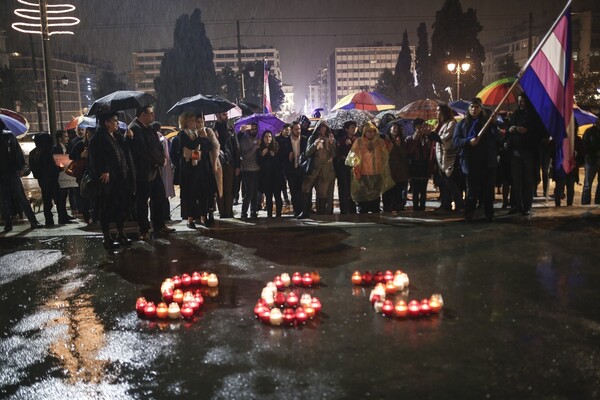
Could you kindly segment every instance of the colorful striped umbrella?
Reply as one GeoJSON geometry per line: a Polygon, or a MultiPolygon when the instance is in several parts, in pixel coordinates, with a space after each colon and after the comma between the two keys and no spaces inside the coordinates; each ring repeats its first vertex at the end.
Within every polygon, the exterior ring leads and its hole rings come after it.
{"type": "Polygon", "coordinates": [[[375,92],[370,92],[362,91],[347,95],[337,102],[331,109],[333,111],[340,109],[357,109],[376,112],[395,108],[393,101],[379,93],[375,92]]]}
{"type": "Polygon", "coordinates": [[[439,104],[443,103],[442,101],[429,99],[425,99],[423,100],[418,100],[408,104],[401,109],[400,110],[397,115],[398,117],[406,119],[412,119],[421,118],[427,120],[437,118],[437,108],[439,104]]]}
{"type": "MultiPolygon", "coordinates": [[[[514,82],[516,78],[512,77],[508,78],[504,78],[491,83],[482,89],[476,96],[481,99],[483,105],[488,106],[498,106],[514,82]]],[[[509,106],[517,103],[517,96],[523,92],[519,84],[515,89],[510,93],[504,103],[509,106]]]]}

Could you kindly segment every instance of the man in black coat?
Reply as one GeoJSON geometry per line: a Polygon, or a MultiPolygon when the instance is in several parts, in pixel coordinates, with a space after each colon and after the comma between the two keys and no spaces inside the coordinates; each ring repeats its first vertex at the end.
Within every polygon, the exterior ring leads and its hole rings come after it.
{"type": "Polygon", "coordinates": [[[281,142],[281,147],[279,153],[282,158],[282,163],[284,167],[284,172],[289,186],[294,215],[296,217],[301,213],[303,208],[302,199],[302,184],[305,171],[303,171],[300,165],[300,155],[306,151],[307,143],[308,139],[302,135],[302,130],[300,122],[296,121],[292,123],[290,136],[281,142]]]}
{"type": "MultiPolygon", "coordinates": [[[[56,194],[54,199],[57,207],[58,215],[58,224],[65,224],[74,223],[75,218],[67,213],[66,207],[66,203],[70,190],[69,188],[61,188],[58,184],[58,178],[57,176],[56,194]]],[[[56,144],[52,149],[52,154],[69,154],[71,148],[68,148],[69,139],[68,132],[61,130],[57,130],[55,134],[56,144]]],[[[70,203],[72,211],[74,208],[72,203],[70,203]]],[[[64,170],[59,168],[59,174],[64,170]]]]}
{"type": "Polygon", "coordinates": [[[167,234],[176,231],[165,225],[166,216],[165,209],[166,194],[160,173],[160,169],[164,166],[166,159],[163,148],[156,133],[149,127],[155,117],[153,106],[147,105],[137,110],[136,118],[128,127],[133,133],[133,138],[128,138],[135,168],[136,186],[135,206],[140,233],[139,240],[147,240],[150,228],[150,224],[148,220],[148,201],[150,201],[150,218],[152,222],[153,231],[167,234]]]}
{"type": "Polygon", "coordinates": [[[59,174],[61,170],[56,164],[53,154],[53,142],[51,134],[41,133],[35,135],[34,140],[36,147],[30,152],[29,157],[30,168],[40,187],[43,201],[43,209],[46,227],[50,227],[54,226],[54,222],[52,208],[55,203],[59,212],[59,222],[65,219],[66,209],[65,203],[63,203],[63,209],[60,208],[58,198],[60,189],[58,182],[59,174]]]}
{"type": "Polygon", "coordinates": [[[239,144],[237,138],[227,125],[228,116],[227,112],[215,114],[217,119],[213,128],[217,134],[220,145],[220,149],[222,153],[223,189],[223,196],[217,199],[217,203],[220,215],[220,218],[233,218],[234,179],[235,177],[240,175],[240,155],[239,144]]]}
{"type": "Polygon", "coordinates": [[[22,150],[15,137],[11,132],[2,132],[6,127],[2,121],[0,121],[0,205],[3,219],[5,222],[4,233],[10,232],[13,229],[11,217],[11,205],[14,201],[18,203],[26,215],[31,225],[32,229],[44,227],[37,220],[24,191],[19,173],[25,166],[25,160],[22,150]]]}

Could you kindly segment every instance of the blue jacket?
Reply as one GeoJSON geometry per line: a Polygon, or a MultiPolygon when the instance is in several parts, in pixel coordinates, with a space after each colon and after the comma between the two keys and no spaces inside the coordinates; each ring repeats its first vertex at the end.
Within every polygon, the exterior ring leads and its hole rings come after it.
{"type": "Polygon", "coordinates": [[[498,163],[498,148],[501,138],[499,131],[494,123],[490,124],[486,130],[480,137],[479,143],[475,146],[470,145],[469,141],[474,138],[482,127],[485,121],[479,120],[473,120],[469,118],[464,118],[456,126],[453,138],[453,144],[455,148],[459,149],[459,155],[461,168],[464,174],[467,174],[489,168],[495,168],[498,163]]]}

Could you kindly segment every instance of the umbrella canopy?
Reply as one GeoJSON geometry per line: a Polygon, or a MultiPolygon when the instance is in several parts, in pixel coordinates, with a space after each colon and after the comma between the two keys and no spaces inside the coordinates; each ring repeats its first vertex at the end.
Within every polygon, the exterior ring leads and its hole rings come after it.
{"type": "MultiPolygon", "coordinates": [[[[87,129],[88,128],[96,128],[97,124],[97,120],[95,118],[87,117],[81,117],[81,120],[77,126],[77,128],[87,129]]],[[[119,120],[118,125],[119,129],[125,130],[129,129],[126,123],[119,120]]]]}
{"type": "Polygon", "coordinates": [[[412,119],[421,118],[427,120],[437,118],[437,106],[443,102],[439,101],[440,100],[425,99],[415,101],[406,105],[398,112],[397,116],[401,118],[408,119],[412,119]]]}
{"type": "Polygon", "coordinates": [[[16,136],[22,135],[28,131],[28,126],[16,119],[6,114],[0,113],[0,119],[4,124],[8,130],[16,136]]]}
{"type": "Polygon", "coordinates": [[[384,127],[384,128],[381,133],[386,134],[389,130],[391,126],[391,125],[396,124],[400,125],[402,127],[403,135],[406,138],[412,136],[414,133],[413,120],[409,119],[396,119],[391,121],[384,127]]]}
{"type": "MultiPolygon", "coordinates": [[[[234,118],[242,116],[242,109],[238,106],[236,106],[227,111],[228,115],[228,119],[234,118]]],[[[216,114],[207,114],[209,115],[205,115],[205,121],[215,121],[216,119],[216,114]]]]}
{"type": "Polygon", "coordinates": [[[238,104],[242,111],[242,116],[249,116],[256,113],[258,114],[262,113],[263,109],[262,107],[250,102],[244,102],[240,101],[238,104]]]}
{"type": "Polygon", "coordinates": [[[147,93],[139,91],[117,91],[96,100],[93,104],[87,115],[90,116],[96,115],[104,113],[121,111],[131,109],[136,109],[151,104],[155,102],[155,98],[147,93]]]}
{"type": "Polygon", "coordinates": [[[168,114],[178,115],[187,112],[207,114],[212,114],[225,112],[235,107],[235,104],[220,96],[216,95],[208,95],[198,94],[194,96],[185,97],[180,100],[167,111],[168,114]]]}
{"type": "Polygon", "coordinates": [[[598,118],[597,116],[592,113],[588,111],[583,110],[575,106],[574,111],[574,116],[575,120],[580,127],[584,125],[595,124],[598,118]]]}
{"type": "Polygon", "coordinates": [[[347,95],[341,99],[332,107],[332,111],[339,109],[357,109],[371,111],[381,111],[395,108],[394,102],[381,94],[376,92],[370,92],[362,91],[347,95]]]}
{"type": "Polygon", "coordinates": [[[323,118],[329,127],[333,129],[339,129],[343,128],[344,123],[348,121],[352,121],[356,122],[359,127],[366,123],[366,122],[370,122],[373,117],[373,115],[367,111],[358,109],[339,109],[334,111],[333,111],[323,118]]]}
{"type": "MultiPolygon", "coordinates": [[[[483,105],[490,106],[494,106],[499,105],[501,101],[504,97],[514,82],[516,78],[512,77],[504,78],[491,83],[485,87],[478,93],[476,97],[481,99],[483,105]]],[[[517,95],[522,92],[520,85],[517,86],[508,96],[504,103],[509,106],[517,103],[517,95]]]]}
{"type": "Polygon", "coordinates": [[[454,112],[460,115],[464,116],[468,110],[469,106],[470,103],[464,100],[456,100],[450,102],[449,105],[454,112]]]}
{"type": "Polygon", "coordinates": [[[240,118],[234,125],[234,131],[239,132],[242,125],[257,124],[258,126],[258,133],[261,134],[266,130],[270,130],[275,135],[283,129],[285,122],[281,120],[274,115],[270,114],[252,114],[252,115],[245,117],[240,118]]]}
{"type": "Polygon", "coordinates": [[[71,121],[70,121],[66,124],[65,129],[66,130],[76,129],[80,123],[87,117],[84,117],[82,114],[81,116],[73,117],[71,121]]]}

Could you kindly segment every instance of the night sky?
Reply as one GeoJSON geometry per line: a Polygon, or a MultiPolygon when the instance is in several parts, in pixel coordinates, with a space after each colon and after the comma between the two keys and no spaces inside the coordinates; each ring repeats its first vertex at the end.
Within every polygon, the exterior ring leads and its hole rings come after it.
{"type": "MultiPolygon", "coordinates": [[[[315,78],[317,70],[336,47],[369,44],[379,41],[385,44],[400,44],[404,29],[408,29],[410,45],[417,45],[416,28],[422,22],[427,23],[429,38],[436,13],[443,4],[444,0],[318,0],[291,1],[287,0],[142,0],[73,0],[77,16],[81,21],[73,36],[53,36],[51,42],[53,51],[80,53],[112,61],[119,73],[130,70],[132,51],[166,48],[172,46],[174,23],[181,14],[191,14],[194,8],[200,8],[207,32],[214,48],[236,46],[236,19],[240,19],[242,46],[275,46],[280,52],[284,82],[295,86],[296,108],[301,107],[310,81],[315,78]]],[[[565,1],[549,0],[533,0],[473,1],[461,0],[463,12],[469,7],[476,8],[478,18],[484,29],[479,38],[483,45],[496,38],[502,37],[507,29],[527,20],[529,11],[534,12],[534,25],[547,29],[564,5],[565,1]]],[[[0,0],[0,21],[9,36],[8,51],[28,51],[28,42],[9,28],[14,18],[12,11],[20,5],[16,0],[0,0]]],[[[52,4],[58,4],[57,0],[48,0],[52,4]]]]}

